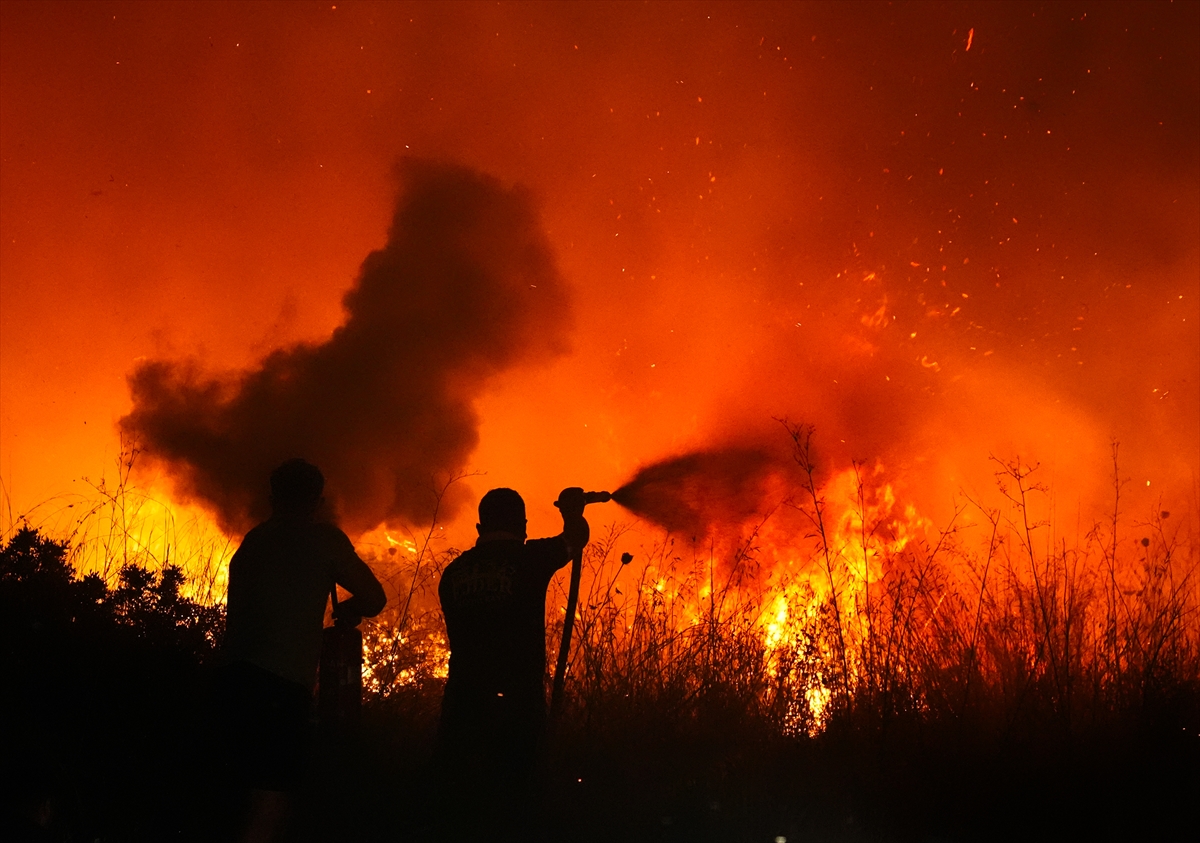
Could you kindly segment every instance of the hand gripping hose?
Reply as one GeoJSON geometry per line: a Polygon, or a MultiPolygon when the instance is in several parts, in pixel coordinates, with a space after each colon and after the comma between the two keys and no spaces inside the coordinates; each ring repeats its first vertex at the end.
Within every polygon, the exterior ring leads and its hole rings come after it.
{"type": "MultiPolygon", "coordinates": [[[[550,718],[552,723],[556,721],[561,709],[566,672],[568,667],[570,646],[574,623],[581,577],[583,547],[576,549],[572,562],[571,575],[562,636],[552,686],[550,709],[550,718]]],[[[609,492],[584,492],[585,504],[608,502],[612,497],[609,492]]]]}

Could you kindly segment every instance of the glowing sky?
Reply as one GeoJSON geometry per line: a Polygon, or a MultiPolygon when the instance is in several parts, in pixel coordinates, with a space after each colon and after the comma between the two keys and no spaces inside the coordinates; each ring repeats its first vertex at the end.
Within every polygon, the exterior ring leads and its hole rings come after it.
{"type": "MultiPolygon", "coordinates": [[[[214,370],[245,367],[295,341],[323,342],[343,319],[341,300],[369,251],[383,247],[396,196],[395,162],[403,155],[461,163],[530,190],[574,304],[569,351],[547,364],[511,368],[477,396],[481,442],[465,468],[487,472],[471,488],[510,484],[546,502],[564,485],[617,486],[640,464],[686,449],[758,435],[779,415],[816,422],[830,465],[880,458],[936,510],[955,489],[989,483],[988,454],[1040,458],[1071,500],[1088,498],[1107,483],[1109,439],[1119,438],[1130,484],[1197,506],[1200,438],[1200,4],[801,4],[3,3],[0,30],[0,470],[10,516],[109,468],[118,448],[115,421],[131,409],[127,377],[141,359],[195,357],[214,370]]],[[[552,509],[531,505],[532,532],[552,527],[552,509]]]]}

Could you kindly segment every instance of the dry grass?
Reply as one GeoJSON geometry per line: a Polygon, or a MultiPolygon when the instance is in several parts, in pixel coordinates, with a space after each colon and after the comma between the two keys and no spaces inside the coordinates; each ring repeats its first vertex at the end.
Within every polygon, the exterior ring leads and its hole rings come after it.
{"type": "MultiPolygon", "coordinates": [[[[1169,837],[1200,767],[1200,616],[1200,542],[1195,521],[1158,510],[1140,522],[1122,513],[1123,487],[1113,446],[1113,509],[1072,539],[1034,515],[1044,494],[1036,467],[1019,460],[995,462],[1002,503],[994,508],[964,497],[949,524],[901,532],[894,511],[881,509],[870,473],[855,465],[850,494],[835,500],[816,478],[811,428],[788,426],[800,483],[776,512],[732,535],[691,539],[659,534],[625,565],[619,551],[633,540],[630,524],[600,530],[587,550],[563,711],[549,755],[548,814],[557,839],[751,839],[820,834],[842,839],[849,828],[873,830],[861,839],[988,838],[980,819],[997,835],[1055,836],[1089,827],[1169,837]]],[[[364,807],[364,800],[399,792],[398,803],[418,812],[424,766],[436,720],[448,655],[435,587],[454,550],[437,545],[436,522],[427,531],[360,550],[385,581],[392,599],[384,616],[365,622],[368,749],[355,760],[354,787],[340,790],[345,809],[359,812],[360,840],[394,829],[394,808],[364,807]]],[[[46,532],[70,539],[73,565],[112,580],[129,563],[154,571],[179,563],[193,580],[189,594],[211,603],[221,599],[229,543],[196,541],[194,525],[163,521],[155,501],[128,481],[137,453],[129,452],[114,482],[99,481],[85,494],[46,503],[36,516],[46,532]],[[176,556],[186,540],[191,558],[176,556]]],[[[562,630],[565,577],[558,577],[548,600],[547,648],[553,654],[562,630]]]]}
{"type": "Polygon", "coordinates": [[[82,477],[80,491],[57,495],[16,516],[9,505],[0,541],[6,541],[23,527],[30,527],[68,546],[69,561],[80,576],[96,574],[111,588],[118,583],[121,570],[131,566],[159,573],[173,566],[185,574],[184,596],[206,605],[224,604],[228,563],[236,548],[236,541],[222,534],[198,509],[175,506],[133,480],[141,450],[124,442],[111,474],[103,474],[96,480],[82,477]]]}
{"type": "MultiPolygon", "coordinates": [[[[617,551],[629,543],[629,525],[611,527],[587,549],[562,717],[550,757],[561,824],[582,812],[610,812],[609,836],[668,825],[682,833],[681,814],[693,817],[692,839],[738,839],[742,831],[810,833],[856,815],[887,838],[920,837],[939,830],[957,840],[986,814],[1000,835],[1021,829],[1036,815],[1045,836],[1106,827],[1167,834],[1183,813],[1173,800],[1197,782],[1200,705],[1200,546],[1194,521],[1158,511],[1142,522],[1123,518],[1114,445],[1114,510],[1071,541],[1033,515],[1043,495],[1036,467],[1019,460],[994,462],[1002,505],[991,509],[964,497],[950,524],[897,538],[897,525],[877,513],[866,472],[857,470],[849,503],[827,500],[811,460],[811,429],[789,427],[802,482],[783,509],[731,539],[660,537],[624,566],[617,551]],[[808,526],[780,566],[779,532],[770,519],[808,526]]],[[[444,559],[418,553],[402,579],[425,609],[392,622],[386,640],[413,642],[405,667],[378,697],[418,702],[425,718],[436,705],[444,653],[432,588],[444,559]]],[[[554,652],[563,624],[565,576],[557,579],[548,602],[547,652],[554,652]]]]}

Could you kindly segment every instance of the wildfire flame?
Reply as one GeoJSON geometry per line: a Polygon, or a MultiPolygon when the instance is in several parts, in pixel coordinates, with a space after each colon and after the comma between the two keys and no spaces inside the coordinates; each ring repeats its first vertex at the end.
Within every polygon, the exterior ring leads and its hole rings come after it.
{"type": "MultiPolygon", "coordinates": [[[[1198,308],[1195,5],[1110,6],[1087,15],[1053,3],[1034,16],[1003,4],[975,9],[969,30],[943,7],[786,6],[770,21],[737,5],[710,15],[673,7],[503,5],[480,27],[481,6],[279,7],[259,17],[238,6],[153,5],[137,16],[80,16],[66,6],[5,5],[4,245],[2,507],[71,540],[78,568],[111,576],[119,564],[182,565],[199,598],[219,602],[236,532],[265,511],[265,474],[281,459],[302,455],[325,467],[346,528],[389,585],[392,613],[368,627],[372,689],[410,688],[445,671],[433,586],[446,554],[474,540],[472,503],[493,485],[523,492],[533,536],[558,532],[553,500],[562,486],[610,487],[649,466],[668,467],[627,501],[641,522],[608,550],[635,552],[632,565],[603,564],[580,616],[628,637],[630,659],[648,624],[702,663],[719,631],[759,654],[789,730],[813,732],[879,677],[923,669],[895,655],[919,637],[966,698],[1006,646],[1036,680],[1049,682],[1089,644],[1098,676],[1123,676],[1142,639],[1193,580],[1164,585],[1197,534],[1198,308]],[[59,495],[119,447],[111,421],[126,417],[165,469],[59,495]],[[819,429],[812,476],[777,453],[775,418],[803,419],[819,429]],[[405,205],[389,175],[399,156],[428,177],[430,204],[405,205]],[[725,480],[679,485],[679,454],[725,480]],[[1111,601],[1103,623],[1083,608],[1083,592],[1111,601]],[[199,31],[222,33],[200,49],[185,37],[199,31]],[[316,14],[336,15],[337,27],[312,26],[316,14]]],[[[549,624],[561,623],[563,600],[550,601],[549,624]]]]}

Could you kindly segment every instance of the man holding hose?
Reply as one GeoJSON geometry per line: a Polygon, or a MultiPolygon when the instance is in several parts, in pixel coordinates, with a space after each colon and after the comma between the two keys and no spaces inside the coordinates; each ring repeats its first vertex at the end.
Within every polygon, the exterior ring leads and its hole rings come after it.
{"type": "Polygon", "coordinates": [[[438,759],[453,791],[470,798],[480,822],[502,821],[529,784],[546,715],[544,680],[546,669],[545,598],[552,576],[582,551],[591,534],[583,514],[586,501],[582,488],[563,489],[556,504],[563,518],[563,532],[555,537],[527,541],[525,504],[518,492],[501,487],[488,492],[479,503],[478,542],[446,567],[439,586],[439,597],[445,618],[451,654],[438,734],[438,759]]]}

